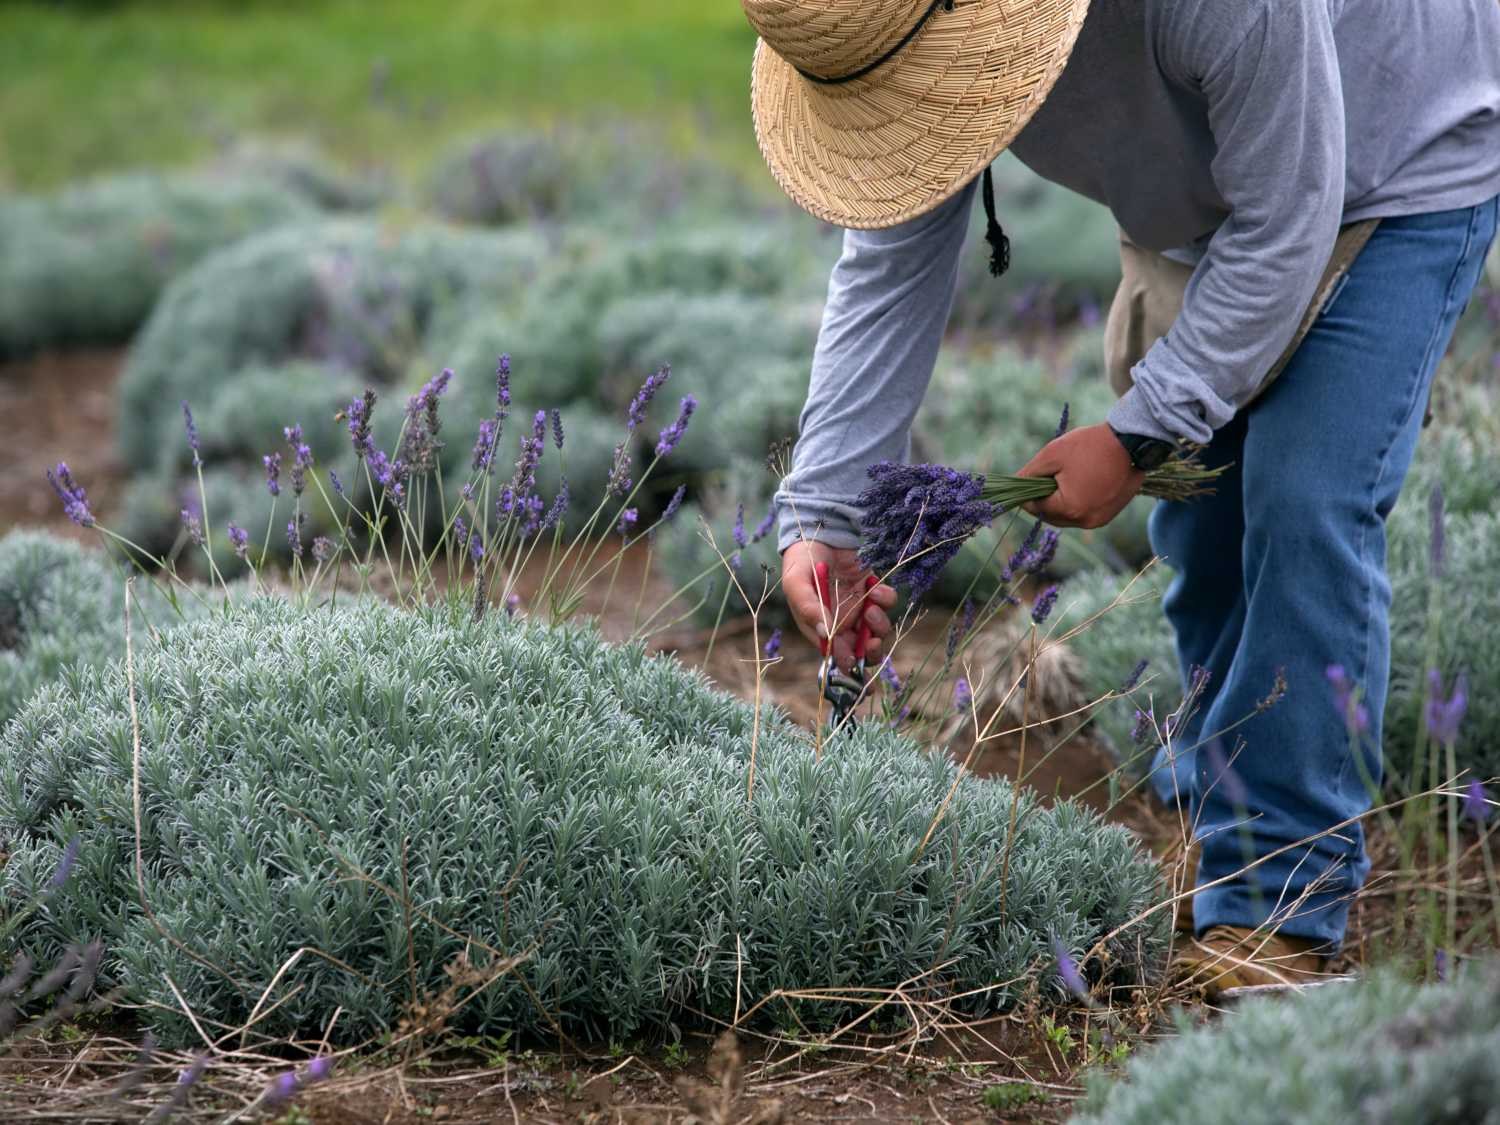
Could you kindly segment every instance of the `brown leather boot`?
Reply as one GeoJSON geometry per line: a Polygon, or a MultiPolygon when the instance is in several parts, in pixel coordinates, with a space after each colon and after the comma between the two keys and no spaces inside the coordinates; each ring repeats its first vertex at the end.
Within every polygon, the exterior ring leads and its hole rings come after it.
{"type": "Polygon", "coordinates": [[[1328,982],[1327,958],[1316,951],[1322,946],[1317,941],[1227,925],[1212,926],[1201,936],[1184,942],[1173,955],[1172,974],[1174,980],[1199,991],[1209,1000],[1215,999],[1229,989],[1269,985],[1290,988],[1328,982]]]}

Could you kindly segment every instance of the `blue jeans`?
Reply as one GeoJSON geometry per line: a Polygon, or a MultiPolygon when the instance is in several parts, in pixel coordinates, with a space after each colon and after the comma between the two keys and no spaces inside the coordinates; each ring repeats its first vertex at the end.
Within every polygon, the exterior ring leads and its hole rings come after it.
{"type": "Polygon", "coordinates": [[[1388,684],[1390,587],[1385,568],[1385,526],[1414,454],[1433,375],[1475,286],[1496,230],[1500,199],[1472,208],[1383,221],[1284,372],[1263,396],[1218,432],[1205,454],[1208,463],[1230,465],[1214,497],[1187,504],[1158,504],[1149,524],[1153,549],[1178,571],[1163,600],[1184,670],[1200,665],[1210,673],[1197,710],[1158,760],[1151,782],[1169,804],[1182,799],[1202,846],[1198,886],[1233,877],[1193,896],[1194,925],[1276,926],[1283,934],[1318,940],[1335,949],[1343,939],[1350,901],[1370,869],[1359,823],[1304,842],[1368,811],[1381,772],[1380,727],[1388,684]],[[1326,676],[1338,664],[1363,692],[1370,725],[1357,753],[1326,676]],[[1285,670],[1286,697],[1262,711],[1256,706],[1272,692],[1279,668],[1285,670]],[[1246,873],[1246,864],[1287,848],[1246,873]]]}

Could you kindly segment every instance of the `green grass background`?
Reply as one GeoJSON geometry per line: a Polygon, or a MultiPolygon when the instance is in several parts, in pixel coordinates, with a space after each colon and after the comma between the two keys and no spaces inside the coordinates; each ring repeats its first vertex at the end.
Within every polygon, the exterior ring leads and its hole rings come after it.
{"type": "Polygon", "coordinates": [[[748,107],[749,66],[755,38],[735,0],[342,0],[124,0],[113,2],[0,3],[0,190],[40,190],[121,167],[188,162],[242,136],[287,136],[311,140],[340,158],[409,173],[458,136],[516,122],[539,125],[559,120],[656,119],[678,144],[707,147],[749,170],[757,161],[748,107]]]}

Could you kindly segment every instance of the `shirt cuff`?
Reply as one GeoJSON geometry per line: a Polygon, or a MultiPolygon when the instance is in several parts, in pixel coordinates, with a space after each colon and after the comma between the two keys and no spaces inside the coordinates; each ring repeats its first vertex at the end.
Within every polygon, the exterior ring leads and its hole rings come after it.
{"type": "Polygon", "coordinates": [[[778,551],[784,551],[794,543],[803,540],[815,541],[837,549],[856,549],[860,544],[859,526],[862,512],[854,506],[821,498],[778,492],[776,499],[779,517],[778,551]]]}

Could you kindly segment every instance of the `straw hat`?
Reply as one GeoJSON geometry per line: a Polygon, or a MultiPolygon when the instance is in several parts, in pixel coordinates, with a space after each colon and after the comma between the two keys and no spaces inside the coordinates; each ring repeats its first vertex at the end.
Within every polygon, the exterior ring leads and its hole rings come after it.
{"type": "Polygon", "coordinates": [[[747,16],[760,36],[753,63],[752,104],[758,143],[778,183],[795,202],[819,218],[846,228],[889,227],[921,214],[956,193],[999,155],[1029,121],[1062,73],[1088,9],[1090,0],[741,0],[747,16]]]}

